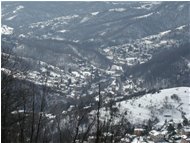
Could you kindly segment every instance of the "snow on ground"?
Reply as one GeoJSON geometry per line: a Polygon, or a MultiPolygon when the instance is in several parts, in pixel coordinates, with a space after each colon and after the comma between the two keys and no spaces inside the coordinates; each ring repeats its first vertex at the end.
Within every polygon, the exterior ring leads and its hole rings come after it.
{"type": "Polygon", "coordinates": [[[16,110],[18,111],[13,111],[10,113],[14,114],[23,113],[25,111],[23,110],[16,110]]]}
{"type": "Polygon", "coordinates": [[[57,37],[53,37],[50,39],[60,41],[64,41],[65,39],[66,38],[57,37]]]}
{"type": "Polygon", "coordinates": [[[65,16],[57,17],[55,18],[50,20],[37,22],[35,23],[31,23],[29,27],[30,28],[40,28],[38,27],[42,28],[52,25],[50,26],[54,27],[59,24],[64,25],[69,24],[67,23],[71,20],[79,17],[79,15],[67,15],[69,16],[65,16]]]}
{"type": "Polygon", "coordinates": [[[106,53],[110,51],[110,50],[111,49],[108,48],[104,49],[104,53],[105,51],[106,53]]]}
{"type": "Polygon", "coordinates": [[[187,64],[188,68],[190,68],[190,62],[187,64]]]}
{"type": "Polygon", "coordinates": [[[27,37],[23,34],[20,34],[19,36],[20,38],[24,38],[27,37]]]}
{"type": "Polygon", "coordinates": [[[81,74],[80,73],[76,71],[72,71],[72,74],[76,77],[81,77],[81,74]]]}
{"type": "Polygon", "coordinates": [[[144,43],[147,44],[152,44],[153,42],[149,40],[144,40],[144,43]]]}
{"type": "Polygon", "coordinates": [[[19,11],[25,7],[21,5],[20,5],[18,6],[17,6],[15,10],[11,13],[15,14],[11,16],[5,19],[8,21],[13,20],[17,15],[18,11],[19,11]]]}
{"type": "Polygon", "coordinates": [[[55,18],[54,20],[68,20],[73,19],[79,17],[79,15],[70,15],[66,16],[63,16],[55,18]]]}
{"type": "Polygon", "coordinates": [[[58,31],[58,32],[63,33],[67,32],[68,30],[63,29],[63,30],[58,31]]]}
{"type": "Polygon", "coordinates": [[[43,72],[47,72],[47,69],[43,67],[41,67],[41,71],[43,72]]]}
{"type": "Polygon", "coordinates": [[[135,122],[137,123],[144,120],[148,120],[150,118],[154,116],[159,118],[158,119],[161,121],[165,121],[165,119],[173,118],[176,121],[181,120],[181,111],[185,112],[188,119],[189,117],[190,119],[190,112],[189,114],[190,108],[190,87],[176,87],[178,88],[173,88],[161,90],[161,92],[160,93],[148,94],[134,100],[135,99],[127,100],[129,101],[124,101],[117,103],[117,105],[121,105],[120,109],[119,109],[122,114],[123,112],[128,111],[131,122],[135,122]],[[172,95],[176,94],[179,98],[178,100],[174,99],[171,98],[172,95]]]}
{"type": "Polygon", "coordinates": [[[4,35],[2,34],[7,35],[13,34],[13,28],[10,27],[6,25],[2,25],[1,28],[1,34],[4,35]]]}
{"type": "MultiPolygon", "coordinates": [[[[121,115],[125,115],[125,116],[130,122],[134,124],[138,124],[143,123],[143,122],[156,117],[160,120],[158,124],[163,125],[166,119],[167,120],[173,119],[175,123],[183,121],[182,120],[181,112],[182,114],[182,112],[186,113],[185,117],[190,118],[190,87],[174,87],[176,88],[164,89],[162,90],[158,93],[151,94],[146,94],[143,96],[135,98],[125,101],[117,102],[115,106],[119,108],[119,114],[121,115]]],[[[109,117],[109,112],[108,110],[107,112],[105,108],[101,108],[101,116],[102,120],[109,117]]],[[[119,118],[115,118],[115,123],[119,122],[119,118]]]]}
{"type": "Polygon", "coordinates": [[[91,76],[91,73],[87,71],[84,71],[82,74],[85,76],[91,76]]]}
{"type": "Polygon", "coordinates": [[[106,32],[102,32],[98,35],[103,36],[107,33],[106,32]]]}
{"type": "Polygon", "coordinates": [[[87,22],[90,18],[89,17],[85,17],[79,22],[82,23],[87,22]]]}
{"type": "Polygon", "coordinates": [[[97,12],[93,12],[90,14],[94,16],[99,14],[98,10],[97,12]]]}
{"type": "Polygon", "coordinates": [[[162,40],[161,39],[160,44],[165,44],[169,41],[163,40],[162,40]]]}
{"type": "Polygon", "coordinates": [[[20,5],[18,6],[17,6],[15,10],[13,11],[14,15],[16,13],[20,10],[24,8],[24,6],[20,5]]]}
{"type": "Polygon", "coordinates": [[[175,28],[178,30],[181,30],[187,26],[185,25],[175,28]]]}
{"type": "Polygon", "coordinates": [[[73,42],[78,43],[80,41],[78,40],[73,40],[73,42]]]}
{"type": "Polygon", "coordinates": [[[11,74],[11,70],[5,68],[1,68],[1,72],[2,71],[7,74],[9,74],[7,75],[11,74]]]}
{"type": "Polygon", "coordinates": [[[109,9],[109,12],[123,12],[127,10],[124,8],[115,8],[113,9],[109,9]]]}
{"type": "Polygon", "coordinates": [[[166,30],[168,31],[161,32],[158,34],[162,35],[162,36],[167,34],[171,32],[171,30],[166,30]]]}
{"type": "Polygon", "coordinates": [[[123,71],[122,67],[117,65],[112,65],[111,70],[115,70],[114,71],[116,70],[123,71]]]}
{"type": "Polygon", "coordinates": [[[50,74],[51,76],[56,77],[60,77],[60,74],[59,74],[55,72],[51,71],[50,74]]]}
{"type": "Polygon", "coordinates": [[[133,19],[137,19],[146,18],[152,15],[154,13],[150,13],[148,14],[136,17],[133,19]]]}
{"type": "Polygon", "coordinates": [[[6,18],[7,21],[14,19],[17,15],[13,15],[13,16],[6,18]]]}
{"type": "Polygon", "coordinates": [[[143,4],[141,6],[135,7],[133,8],[138,9],[145,9],[149,10],[150,9],[156,5],[158,5],[162,3],[163,2],[154,1],[156,2],[150,1],[152,2],[140,2],[143,4]]]}
{"type": "Polygon", "coordinates": [[[183,4],[181,5],[179,5],[177,9],[180,11],[186,6],[183,4]]]}
{"type": "Polygon", "coordinates": [[[57,116],[50,114],[45,114],[45,118],[46,117],[50,119],[53,119],[57,116]]]}

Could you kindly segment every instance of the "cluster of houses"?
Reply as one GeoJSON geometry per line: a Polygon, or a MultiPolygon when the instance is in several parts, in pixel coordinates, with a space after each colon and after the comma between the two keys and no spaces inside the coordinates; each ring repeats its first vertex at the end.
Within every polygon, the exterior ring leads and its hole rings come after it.
{"type": "MultiPolygon", "coordinates": [[[[162,129],[156,130],[158,129],[154,129],[148,132],[149,133],[144,133],[147,131],[143,128],[135,128],[133,134],[126,134],[125,137],[121,138],[120,143],[190,143],[190,125],[186,125],[184,126],[182,125],[179,129],[179,123],[177,124],[173,122],[168,122],[167,124],[166,122],[162,129]],[[172,128],[169,127],[171,126],[172,128]]],[[[96,137],[94,136],[90,136],[88,139],[87,143],[94,143],[96,139],[96,137]]]]}
{"type": "Polygon", "coordinates": [[[135,128],[134,131],[134,135],[126,135],[126,137],[122,139],[121,143],[190,143],[190,125],[183,126],[183,124],[179,129],[179,123],[177,124],[173,122],[168,122],[163,128],[158,130],[154,129],[152,130],[147,134],[145,134],[145,129],[141,128],[135,128]],[[172,128],[169,129],[170,125],[172,128]]]}

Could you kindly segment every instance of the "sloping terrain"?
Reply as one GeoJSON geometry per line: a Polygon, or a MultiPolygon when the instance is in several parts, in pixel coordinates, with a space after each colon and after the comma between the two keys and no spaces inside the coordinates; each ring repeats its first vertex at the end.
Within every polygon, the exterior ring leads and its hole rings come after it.
{"type": "MultiPolygon", "coordinates": [[[[138,124],[142,123],[144,121],[148,121],[148,119],[158,118],[159,122],[160,125],[164,124],[165,120],[169,120],[168,121],[172,119],[176,122],[181,122],[182,119],[183,121],[182,115],[185,115],[188,119],[190,116],[189,112],[190,108],[190,88],[188,87],[177,87],[173,88],[160,90],[159,93],[150,94],[146,94],[140,97],[134,98],[130,100],[118,102],[116,102],[116,106],[118,106],[120,115],[125,114],[127,114],[126,115],[130,122],[138,124]]],[[[105,117],[103,114],[102,118],[105,117]]]]}
{"type": "MultiPolygon", "coordinates": [[[[114,130],[124,119],[133,125],[146,124],[149,120],[154,121],[157,126],[165,124],[165,120],[173,120],[178,123],[185,118],[190,118],[189,112],[190,78],[190,44],[189,39],[190,35],[189,2],[36,2],[2,2],[1,48],[2,62],[1,62],[3,102],[8,105],[14,105],[14,107],[9,108],[3,104],[3,117],[6,117],[6,112],[11,118],[26,112],[28,117],[35,113],[37,118],[44,118],[48,126],[52,126],[51,132],[56,136],[54,140],[57,142],[61,142],[61,137],[58,141],[58,135],[59,130],[66,132],[66,127],[62,125],[68,124],[68,130],[72,130],[72,136],[75,132],[73,130],[81,116],[81,112],[86,114],[79,126],[78,131],[81,132],[86,129],[90,122],[97,121],[97,107],[100,111],[102,124],[109,124],[113,119],[114,130]],[[57,130],[57,122],[60,127],[57,130]],[[109,116],[114,114],[114,118],[109,116]]],[[[92,126],[94,131],[97,126],[92,126]]],[[[14,128],[19,127],[15,124],[14,128]]]]}
{"type": "MultiPolygon", "coordinates": [[[[56,73],[52,76],[58,79],[50,78],[52,87],[63,86],[59,82],[61,76],[64,80],[71,81],[72,87],[76,82],[80,88],[83,82],[88,87],[89,82],[85,81],[90,79],[84,78],[84,74],[91,79],[90,84],[94,84],[101,80],[107,80],[104,90],[114,92],[118,94],[125,95],[146,89],[159,88],[164,88],[176,86],[189,86],[189,42],[189,22],[187,18],[189,3],[181,2],[170,3],[168,2],[140,2],[130,3],[98,2],[74,3],[70,2],[66,3],[51,3],[50,8],[48,3],[41,2],[37,4],[30,2],[14,2],[12,3],[2,3],[2,39],[3,50],[6,54],[7,48],[12,49],[12,53],[22,58],[23,57],[31,59],[19,64],[31,65],[28,74],[31,81],[36,82],[33,76],[35,74],[43,77],[43,72],[56,73]],[[48,15],[44,14],[50,9],[53,11],[48,15]],[[46,67],[39,63],[47,63],[46,67]],[[71,5],[76,10],[70,10],[71,5]],[[36,12],[32,11],[35,6],[36,12]],[[118,87],[113,89],[114,85],[118,87]],[[175,21],[171,19],[175,17],[175,21]],[[164,23],[159,22],[164,20],[164,23]],[[37,64],[39,66],[32,66],[37,64]]],[[[75,89],[70,88],[71,95],[75,94],[75,89]]],[[[83,95],[83,92],[76,92],[83,95]]],[[[42,83],[39,79],[38,82],[42,83]]]]}

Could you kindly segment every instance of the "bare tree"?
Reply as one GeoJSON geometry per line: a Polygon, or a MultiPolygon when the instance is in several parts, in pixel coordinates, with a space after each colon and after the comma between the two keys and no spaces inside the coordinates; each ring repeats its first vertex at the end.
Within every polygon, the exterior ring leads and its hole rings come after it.
{"type": "Polygon", "coordinates": [[[89,134],[91,129],[92,129],[93,126],[95,122],[95,118],[94,117],[91,123],[89,123],[89,124],[86,131],[83,135],[81,142],[82,143],[83,143],[89,134]]]}
{"type": "Polygon", "coordinates": [[[101,134],[100,125],[100,114],[101,100],[100,87],[100,83],[99,82],[99,86],[98,99],[99,99],[98,102],[97,115],[96,114],[97,118],[97,125],[96,138],[95,143],[99,143],[100,138],[101,134]]]}
{"type": "Polygon", "coordinates": [[[42,96],[40,106],[40,110],[39,117],[37,125],[37,130],[36,135],[35,142],[38,143],[39,134],[40,132],[41,126],[42,122],[41,124],[42,121],[43,113],[45,105],[45,97],[47,93],[47,86],[46,88],[47,84],[47,77],[45,77],[45,82],[43,88],[42,96]]]}
{"type": "Polygon", "coordinates": [[[77,116],[77,125],[75,131],[75,133],[72,143],[76,143],[76,140],[79,134],[79,128],[83,119],[84,119],[85,115],[86,114],[82,114],[82,116],[77,116]]]}
{"type": "Polygon", "coordinates": [[[34,130],[35,116],[35,94],[34,83],[32,86],[32,115],[31,126],[31,130],[30,143],[34,142],[33,141],[34,130]]]}

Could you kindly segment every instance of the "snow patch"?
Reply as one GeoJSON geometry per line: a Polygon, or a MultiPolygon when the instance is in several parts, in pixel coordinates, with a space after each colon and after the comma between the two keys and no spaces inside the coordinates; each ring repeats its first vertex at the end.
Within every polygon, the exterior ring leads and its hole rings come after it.
{"type": "Polygon", "coordinates": [[[185,5],[183,4],[177,7],[179,8],[176,8],[180,11],[183,9],[185,5]]]}
{"type": "Polygon", "coordinates": [[[63,30],[58,31],[58,32],[63,33],[67,32],[68,30],[63,29],[63,30]]]}
{"type": "Polygon", "coordinates": [[[92,74],[90,72],[86,71],[84,71],[83,74],[85,76],[90,76],[92,74]]]}
{"type": "Polygon", "coordinates": [[[4,72],[4,73],[9,75],[10,73],[11,75],[11,70],[5,68],[1,68],[1,71],[4,72]]]}
{"type": "Polygon", "coordinates": [[[123,12],[127,10],[124,8],[115,8],[113,9],[109,9],[109,12],[123,12]]]}
{"type": "Polygon", "coordinates": [[[14,15],[8,18],[5,19],[8,21],[13,20],[17,15],[14,15]]]}
{"type": "Polygon", "coordinates": [[[181,30],[187,26],[185,25],[175,28],[178,30],[181,30]]]}
{"type": "Polygon", "coordinates": [[[160,44],[166,44],[168,42],[166,40],[162,40],[161,39],[160,44]]]}
{"type": "Polygon", "coordinates": [[[152,13],[150,13],[148,14],[136,17],[134,18],[137,19],[146,18],[154,14],[152,13]]]}
{"type": "Polygon", "coordinates": [[[107,49],[102,50],[107,53],[111,50],[107,48],[107,49]]]}
{"type": "Polygon", "coordinates": [[[187,65],[190,70],[190,61],[187,65]]]}
{"type": "Polygon", "coordinates": [[[11,114],[12,114],[24,113],[24,110],[20,110],[16,111],[12,111],[11,114]]]}
{"type": "Polygon", "coordinates": [[[73,42],[78,43],[80,41],[78,40],[73,40],[73,42]]]}
{"type": "Polygon", "coordinates": [[[87,22],[90,18],[89,17],[85,17],[79,22],[82,23],[87,22]]]}
{"type": "Polygon", "coordinates": [[[91,15],[95,16],[99,14],[99,12],[92,12],[91,15]]]}
{"type": "Polygon", "coordinates": [[[162,36],[167,34],[171,32],[171,30],[168,30],[166,31],[158,33],[162,36]]]}
{"type": "Polygon", "coordinates": [[[23,50],[24,49],[24,45],[22,44],[23,45],[19,45],[17,48],[17,50],[23,50]]]}
{"type": "Polygon", "coordinates": [[[24,6],[20,5],[21,6],[17,6],[16,8],[17,9],[12,12],[15,13],[16,13],[20,10],[24,8],[24,6]]]}
{"type": "Polygon", "coordinates": [[[55,18],[54,20],[68,20],[73,19],[79,17],[79,15],[69,15],[71,16],[67,15],[69,16],[64,16],[55,18]]]}
{"type": "Polygon", "coordinates": [[[50,39],[54,40],[63,41],[66,39],[59,37],[54,37],[50,39]]]}
{"type": "Polygon", "coordinates": [[[2,25],[1,30],[1,34],[4,35],[2,34],[6,35],[10,35],[13,34],[13,28],[6,25],[2,25]]]}
{"type": "Polygon", "coordinates": [[[104,32],[100,33],[100,36],[104,36],[106,33],[107,32],[104,32]]]}
{"type": "Polygon", "coordinates": [[[46,117],[50,119],[53,119],[57,116],[50,114],[45,114],[46,117]]]}
{"type": "Polygon", "coordinates": [[[133,8],[138,9],[145,9],[149,10],[150,9],[156,5],[160,4],[163,2],[158,2],[154,1],[156,2],[150,1],[152,2],[140,2],[143,4],[141,6],[135,7],[133,8]]]}
{"type": "Polygon", "coordinates": [[[152,44],[153,42],[149,40],[145,40],[144,43],[147,44],[152,44]]]}
{"type": "Polygon", "coordinates": [[[114,70],[123,71],[123,68],[120,66],[116,65],[112,65],[111,70],[114,70]]]}
{"type": "Polygon", "coordinates": [[[81,75],[76,71],[72,71],[72,74],[76,77],[80,77],[81,75]]]}
{"type": "Polygon", "coordinates": [[[20,34],[19,37],[20,38],[24,38],[27,37],[23,34],[20,34]]]}

